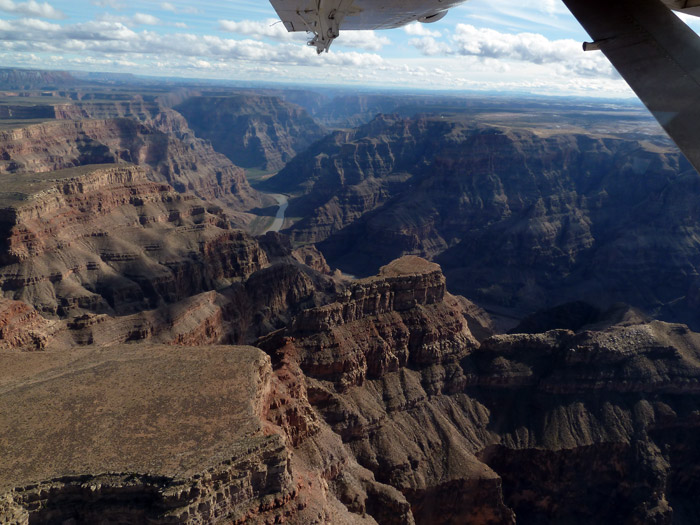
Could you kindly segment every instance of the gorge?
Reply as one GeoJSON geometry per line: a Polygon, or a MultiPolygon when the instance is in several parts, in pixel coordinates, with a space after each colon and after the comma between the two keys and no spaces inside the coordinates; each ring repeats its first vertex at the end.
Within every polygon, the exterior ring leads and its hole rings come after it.
{"type": "Polygon", "coordinates": [[[0,412],[0,523],[148,523],[157,524],[254,523],[508,524],[519,523],[696,523],[700,518],[700,444],[700,333],[698,176],[639,108],[622,104],[603,110],[584,101],[496,100],[488,97],[345,93],[328,100],[319,91],[273,87],[253,90],[195,85],[174,89],[72,84],[69,77],[50,75],[58,89],[6,94],[0,102],[0,412]]]}

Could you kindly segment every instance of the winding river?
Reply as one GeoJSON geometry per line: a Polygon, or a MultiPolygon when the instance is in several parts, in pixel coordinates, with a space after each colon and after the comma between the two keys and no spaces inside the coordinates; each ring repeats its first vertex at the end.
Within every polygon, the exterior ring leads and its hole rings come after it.
{"type": "Polygon", "coordinates": [[[277,212],[275,218],[269,227],[262,233],[266,233],[270,231],[276,232],[280,231],[284,223],[285,215],[288,205],[288,198],[286,195],[278,194],[269,194],[276,199],[279,207],[277,212]]]}

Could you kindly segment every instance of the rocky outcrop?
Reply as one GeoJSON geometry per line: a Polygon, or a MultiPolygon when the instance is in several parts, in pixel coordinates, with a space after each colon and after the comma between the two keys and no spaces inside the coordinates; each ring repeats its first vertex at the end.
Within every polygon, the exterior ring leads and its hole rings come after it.
{"type": "Polygon", "coordinates": [[[206,204],[192,196],[178,194],[168,185],[149,181],[144,171],[134,166],[114,167],[95,166],[52,173],[44,177],[23,176],[4,193],[6,206],[2,211],[2,267],[0,281],[4,296],[32,304],[44,314],[65,317],[83,311],[98,313],[128,313],[154,307],[161,302],[172,303],[208,289],[214,289],[248,277],[268,264],[267,256],[252,238],[239,231],[230,230],[227,221],[220,208],[206,204]]]}
{"type": "Polygon", "coordinates": [[[136,95],[114,99],[106,98],[86,98],[66,104],[57,104],[54,109],[54,118],[61,120],[104,120],[122,118],[129,118],[162,132],[174,134],[182,139],[187,133],[191,133],[184,118],[177,112],[164,106],[158,98],[136,95]]]}
{"type": "Polygon", "coordinates": [[[415,257],[404,257],[382,269],[377,277],[352,283],[330,305],[301,312],[286,332],[273,334],[260,341],[280,362],[296,362],[306,376],[309,401],[347,445],[360,465],[372,471],[376,482],[396,488],[410,504],[411,514],[398,520],[396,514],[372,514],[381,523],[405,523],[416,522],[458,523],[486,521],[504,523],[512,521],[512,513],[503,503],[498,475],[476,459],[466,446],[467,439],[452,431],[454,442],[435,436],[436,442],[428,447],[416,444],[421,433],[430,432],[435,422],[428,423],[421,414],[438,398],[435,418],[444,419],[442,410],[457,411],[447,395],[464,389],[465,377],[457,364],[479,346],[469,330],[460,301],[446,293],[444,279],[438,266],[415,257]],[[393,416],[402,421],[391,423],[393,416]]]}
{"type": "Polygon", "coordinates": [[[327,262],[321,252],[311,245],[306,245],[293,250],[292,255],[297,261],[321,273],[330,275],[332,272],[327,262]]]}
{"type": "Polygon", "coordinates": [[[444,279],[436,266],[414,258],[404,258],[385,268],[380,276],[353,284],[331,304],[303,312],[285,333],[273,334],[259,342],[279,362],[296,362],[305,375],[309,402],[347,446],[358,463],[373,473],[377,482],[397,488],[408,501],[416,523],[446,523],[583,522],[594,520],[640,523],[691,523],[699,510],[685,485],[696,465],[697,446],[689,444],[690,435],[698,430],[698,385],[700,381],[700,337],[684,326],[646,320],[618,309],[596,319],[598,325],[578,332],[562,329],[542,333],[491,336],[479,344],[471,335],[459,301],[444,292],[444,279]]]}
{"type": "Polygon", "coordinates": [[[13,349],[54,349],[72,345],[110,346],[131,341],[150,341],[176,345],[234,343],[243,344],[287,325],[298,312],[323,304],[327,295],[336,292],[336,282],[298,261],[287,238],[272,232],[258,239],[231,228],[221,209],[205,203],[191,195],[177,193],[167,184],[151,182],[141,168],[129,165],[112,166],[96,165],[41,174],[19,175],[0,195],[0,288],[8,306],[7,326],[0,329],[0,344],[13,349]]]}
{"type": "Polygon", "coordinates": [[[43,173],[73,167],[95,164],[133,163],[145,167],[151,180],[170,183],[179,193],[188,191],[212,202],[217,202],[235,213],[259,206],[261,197],[249,187],[242,170],[214,151],[211,146],[185,132],[177,133],[173,130],[186,128],[181,117],[174,113],[161,112],[145,119],[150,125],[142,124],[132,118],[120,118],[77,120],[56,120],[40,124],[31,125],[0,133],[0,174],[11,174],[27,172],[43,173]]]}
{"type": "MultiPolygon", "coordinates": [[[[258,244],[272,263],[224,289],[196,295],[164,308],[118,317],[90,314],[72,319],[66,329],[74,340],[97,347],[38,353],[1,352],[3,401],[14,407],[4,441],[22,449],[22,436],[32,436],[35,457],[57,457],[50,463],[5,456],[0,479],[13,481],[4,487],[0,508],[4,520],[67,519],[68,508],[83,523],[98,515],[176,523],[231,521],[307,523],[316,520],[338,523],[475,523],[566,522],[692,523],[698,514],[694,478],[700,452],[694,437],[700,428],[700,336],[686,327],[646,319],[620,307],[575,330],[559,329],[538,333],[488,336],[489,325],[482,311],[448,293],[439,266],[411,255],[393,262],[374,277],[357,281],[326,281],[326,294],[335,294],[320,305],[323,278],[309,269],[302,272],[278,234],[267,234],[258,244]],[[250,324],[264,327],[258,342],[272,361],[253,350],[230,347],[205,348],[202,344],[251,336],[250,324]],[[59,434],[65,428],[81,443],[92,443],[90,453],[74,457],[59,434]],[[149,339],[177,346],[121,345],[129,325],[135,340],[149,339]],[[173,416],[141,417],[164,401],[173,416]],[[188,468],[188,457],[213,457],[207,468],[188,468]],[[21,419],[29,400],[41,408],[38,418],[21,419]],[[206,431],[206,438],[182,442],[172,436],[206,431]],[[71,410],[57,410],[41,396],[58,397],[71,410]],[[36,423],[55,428],[37,443],[36,436],[36,423]],[[246,446],[226,446],[232,430],[246,446]],[[209,444],[227,452],[209,456],[209,444]],[[251,407],[254,417],[238,413],[251,407]],[[478,341],[470,325],[482,331],[478,341]],[[61,454],[49,451],[60,442],[61,454]]],[[[7,319],[31,314],[9,302],[7,319]]]]}
{"type": "Polygon", "coordinates": [[[371,473],[356,463],[339,439],[315,414],[308,402],[304,378],[294,361],[285,361],[272,368],[268,357],[252,347],[219,347],[177,348],[140,344],[33,354],[0,353],[3,369],[1,406],[12,407],[13,414],[0,434],[6,453],[0,461],[0,522],[21,524],[72,520],[78,523],[137,522],[190,524],[199,523],[255,523],[290,522],[375,523],[373,515],[383,523],[413,523],[408,502],[397,490],[377,482],[371,473]],[[55,410],[55,402],[70,407],[69,414],[55,410]],[[24,417],[30,411],[35,417],[24,417]]]}
{"type": "Polygon", "coordinates": [[[304,311],[296,317],[291,329],[291,336],[305,341],[296,344],[302,369],[308,376],[333,381],[341,391],[353,385],[362,385],[367,377],[378,377],[408,365],[419,366],[439,363],[463,354],[476,344],[463,317],[459,315],[457,301],[446,295],[444,278],[437,266],[415,257],[406,257],[383,268],[378,278],[350,284],[346,292],[329,305],[304,311]]]}
{"type": "Polygon", "coordinates": [[[176,110],[185,116],[189,125],[199,137],[209,140],[217,151],[224,154],[237,165],[248,168],[257,168],[269,171],[279,170],[296,155],[325,134],[325,128],[316,122],[300,107],[275,97],[249,94],[239,94],[224,96],[203,96],[191,98],[176,106],[176,110]]]}
{"type": "Polygon", "coordinates": [[[271,385],[272,372],[268,358],[257,349],[242,347],[212,347],[177,349],[152,346],[130,346],[108,350],[84,350],[55,354],[0,354],[5,369],[2,402],[5,408],[12,407],[0,438],[5,445],[0,474],[4,502],[0,519],[5,524],[12,518],[15,523],[57,522],[69,519],[82,523],[118,521],[164,523],[197,523],[265,521],[262,515],[273,514],[295,498],[296,490],[290,469],[290,459],[282,434],[265,435],[262,416],[264,400],[271,385]],[[59,416],[53,408],[56,401],[72,408],[59,416]]]}
{"type": "Polygon", "coordinates": [[[418,117],[409,119],[385,115],[351,132],[338,132],[315,144],[269,182],[275,190],[302,195],[289,201],[288,216],[304,217],[287,230],[296,242],[316,243],[331,265],[353,275],[371,275],[381,265],[409,252],[440,262],[453,291],[521,317],[533,311],[574,300],[584,300],[603,310],[615,302],[626,302],[665,319],[696,323],[693,307],[695,272],[700,260],[695,239],[699,226],[693,199],[700,180],[675,149],[604,134],[538,131],[513,127],[477,125],[459,117],[418,117]]]}
{"type": "Polygon", "coordinates": [[[54,89],[58,87],[73,86],[81,82],[66,71],[52,71],[10,68],[2,68],[0,71],[0,89],[17,90],[54,89]]]}
{"type": "Polygon", "coordinates": [[[53,343],[56,335],[61,331],[62,327],[59,322],[45,319],[32,307],[23,302],[4,299],[0,299],[0,349],[9,349],[43,350],[48,344],[53,343]]]}
{"type": "MultiPolygon", "coordinates": [[[[0,522],[299,523],[697,523],[700,513],[697,499],[700,458],[700,336],[684,325],[655,321],[635,308],[571,303],[530,316],[513,333],[495,335],[490,317],[473,303],[448,293],[448,281],[438,265],[411,255],[391,262],[369,278],[332,277],[324,257],[313,246],[297,247],[277,232],[254,238],[232,228],[219,207],[176,189],[150,171],[175,161],[157,159],[154,136],[189,132],[180,117],[145,99],[111,104],[85,99],[82,113],[48,125],[76,131],[65,147],[56,135],[45,147],[9,141],[17,166],[5,161],[6,178],[0,196],[0,450],[0,522]],[[120,125],[138,130],[145,157],[141,167],[123,162],[50,170],[76,159],[75,136],[83,136],[87,158],[143,151],[117,133],[120,125]],[[230,345],[255,342],[264,350],[230,345]],[[27,165],[49,171],[29,174],[27,165]]],[[[504,240],[502,254],[521,254],[525,273],[544,263],[550,283],[567,282],[556,270],[567,267],[573,280],[587,253],[600,254],[601,233],[609,203],[652,202],[642,181],[656,188],[659,201],[676,203],[676,212],[655,214],[647,226],[665,232],[685,212],[687,236],[692,233],[693,202],[679,190],[693,180],[672,170],[674,154],[612,137],[553,133],[538,135],[510,128],[464,126],[447,119],[400,119],[385,117],[366,127],[366,135],[347,145],[348,131],[327,139],[339,148],[332,161],[314,156],[311,179],[291,181],[311,198],[350,182],[355,200],[323,202],[331,241],[375,220],[399,220],[403,229],[379,240],[386,256],[407,237],[427,253],[451,253],[478,233],[458,221],[495,233],[516,224],[540,241],[538,259],[507,235],[473,244],[474,249],[504,240]],[[427,221],[412,214],[439,202],[451,204],[452,219],[441,213],[427,221]],[[567,165],[569,157],[585,171],[549,174],[553,164],[567,165]],[[581,211],[580,223],[562,217],[573,210],[581,211]],[[558,246],[565,265],[545,247],[558,246]],[[529,198],[537,193],[543,204],[530,206],[529,198]]],[[[656,265],[659,273],[691,263],[692,254],[683,243],[656,265]]],[[[626,268],[636,276],[649,254],[642,251],[626,268]]],[[[508,266],[496,256],[473,251],[471,258],[508,266]]],[[[659,292],[641,282],[641,294],[659,292]]]]}

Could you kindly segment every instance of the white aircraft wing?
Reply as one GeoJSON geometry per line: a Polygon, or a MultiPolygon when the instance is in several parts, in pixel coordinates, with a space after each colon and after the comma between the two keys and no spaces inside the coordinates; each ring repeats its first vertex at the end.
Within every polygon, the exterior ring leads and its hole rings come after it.
{"type": "Polygon", "coordinates": [[[306,31],[315,35],[309,43],[317,48],[318,52],[327,51],[334,38],[338,36],[340,29],[353,30],[368,30],[397,28],[418,20],[426,23],[440,20],[451,7],[462,3],[467,0],[269,0],[288,31],[306,31]]]}

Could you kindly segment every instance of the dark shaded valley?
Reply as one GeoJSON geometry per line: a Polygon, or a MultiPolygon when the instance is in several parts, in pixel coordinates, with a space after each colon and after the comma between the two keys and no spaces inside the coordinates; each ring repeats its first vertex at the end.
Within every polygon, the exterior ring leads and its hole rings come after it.
{"type": "Polygon", "coordinates": [[[631,103],[447,94],[356,93],[273,87],[247,89],[195,84],[157,85],[142,81],[8,69],[0,78],[0,427],[0,524],[229,523],[300,523],[463,524],[562,523],[691,524],[700,521],[700,320],[700,178],[642,108],[631,103]],[[290,201],[279,232],[272,231],[280,194],[290,201]]]}

